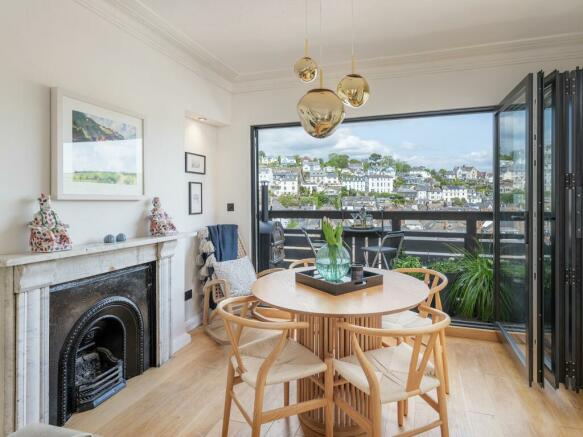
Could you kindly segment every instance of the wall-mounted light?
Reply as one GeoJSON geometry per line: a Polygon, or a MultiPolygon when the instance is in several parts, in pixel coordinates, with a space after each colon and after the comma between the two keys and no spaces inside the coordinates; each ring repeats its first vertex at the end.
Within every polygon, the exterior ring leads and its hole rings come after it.
{"type": "Polygon", "coordinates": [[[207,118],[203,117],[197,117],[197,120],[203,122],[207,121],[207,118]]]}

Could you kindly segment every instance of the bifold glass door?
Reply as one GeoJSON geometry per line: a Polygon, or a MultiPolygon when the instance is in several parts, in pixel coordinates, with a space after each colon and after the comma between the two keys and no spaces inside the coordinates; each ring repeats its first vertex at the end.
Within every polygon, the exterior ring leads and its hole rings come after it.
{"type": "Polygon", "coordinates": [[[528,382],[549,383],[555,388],[562,384],[571,389],[583,389],[583,71],[577,70],[568,72],[554,72],[544,77],[543,72],[525,77],[500,104],[495,116],[495,186],[494,207],[495,229],[494,235],[496,324],[510,351],[523,368],[528,382]]]}
{"type": "Polygon", "coordinates": [[[532,380],[531,364],[532,356],[532,289],[530,280],[531,248],[529,244],[531,228],[531,192],[530,185],[532,177],[531,157],[533,104],[533,75],[529,74],[518,85],[500,104],[500,108],[495,114],[495,201],[494,216],[495,224],[494,245],[495,249],[496,307],[496,322],[512,353],[520,362],[530,382],[532,380]]]}

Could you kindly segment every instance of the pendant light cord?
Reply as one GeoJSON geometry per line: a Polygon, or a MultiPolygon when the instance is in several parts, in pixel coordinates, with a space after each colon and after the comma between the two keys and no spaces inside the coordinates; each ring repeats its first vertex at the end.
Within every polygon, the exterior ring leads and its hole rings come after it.
{"type": "Polygon", "coordinates": [[[323,88],[323,73],[322,69],[323,61],[323,42],[322,21],[323,16],[322,11],[322,4],[323,0],[319,0],[319,11],[320,17],[319,30],[320,36],[319,34],[320,40],[319,50],[320,54],[319,56],[320,74],[320,88],[323,88]]]}
{"type": "Polygon", "coordinates": [[[351,61],[352,73],[355,74],[355,39],[354,18],[354,0],[351,0],[351,61]]]}
{"type": "Polygon", "coordinates": [[[305,0],[305,36],[304,55],[306,57],[308,57],[309,50],[308,45],[308,0],[305,0]]]}

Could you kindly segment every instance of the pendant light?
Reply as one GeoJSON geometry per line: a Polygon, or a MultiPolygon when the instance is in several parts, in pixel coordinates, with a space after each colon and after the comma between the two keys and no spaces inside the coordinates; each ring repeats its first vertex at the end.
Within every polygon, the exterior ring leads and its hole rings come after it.
{"type": "Polygon", "coordinates": [[[352,72],[344,77],[338,84],[337,89],[337,93],[339,97],[345,105],[355,108],[363,106],[368,100],[370,93],[370,89],[368,83],[364,77],[356,73],[356,67],[354,49],[354,0],[351,0],[351,28],[352,32],[351,43],[351,60],[352,72]]]}
{"type": "MultiPolygon", "coordinates": [[[[307,133],[315,138],[324,138],[332,134],[337,127],[341,124],[345,116],[344,105],[337,95],[331,90],[324,87],[323,74],[322,68],[320,66],[320,87],[308,91],[300,100],[297,105],[297,110],[302,126],[307,133]]],[[[322,60],[322,0],[320,0],[320,60],[322,60]]]]}
{"type": "Polygon", "coordinates": [[[315,80],[317,76],[318,72],[318,67],[316,63],[309,55],[308,28],[308,0],[305,0],[305,31],[304,52],[304,56],[297,61],[294,65],[294,72],[302,82],[309,83],[315,80]]]}

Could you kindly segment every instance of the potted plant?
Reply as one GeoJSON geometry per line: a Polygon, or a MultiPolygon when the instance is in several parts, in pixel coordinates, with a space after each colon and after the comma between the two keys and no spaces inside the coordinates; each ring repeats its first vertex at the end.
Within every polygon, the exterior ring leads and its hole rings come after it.
{"type": "MultiPolygon", "coordinates": [[[[447,302],[448,307],[464,318],[485,321],[494,321],[494,288],[493,259],[488,256],[483,256],[479,244],[475,253],[462,249],[454,249],[463,256],[457,262],[459,269],[459,274],[449,292],[447,302]]],[[[500,289],[501,297],[501,313],[503,317],[510,311],[510,297],[507,289],[500,289]]]]}
{"type": "Polygon", "coordinates": [[[342,222],[335,226],[327,217],[324,217],[322,227],[323,234],[326,244],[319,249],[316,256],[316,268],[325,280],[333,282],[338,281],[347,274],[350,268],[350,255],[348,251],[343,245],[342,232],[343,234],[343,227],[342,222]]]}

